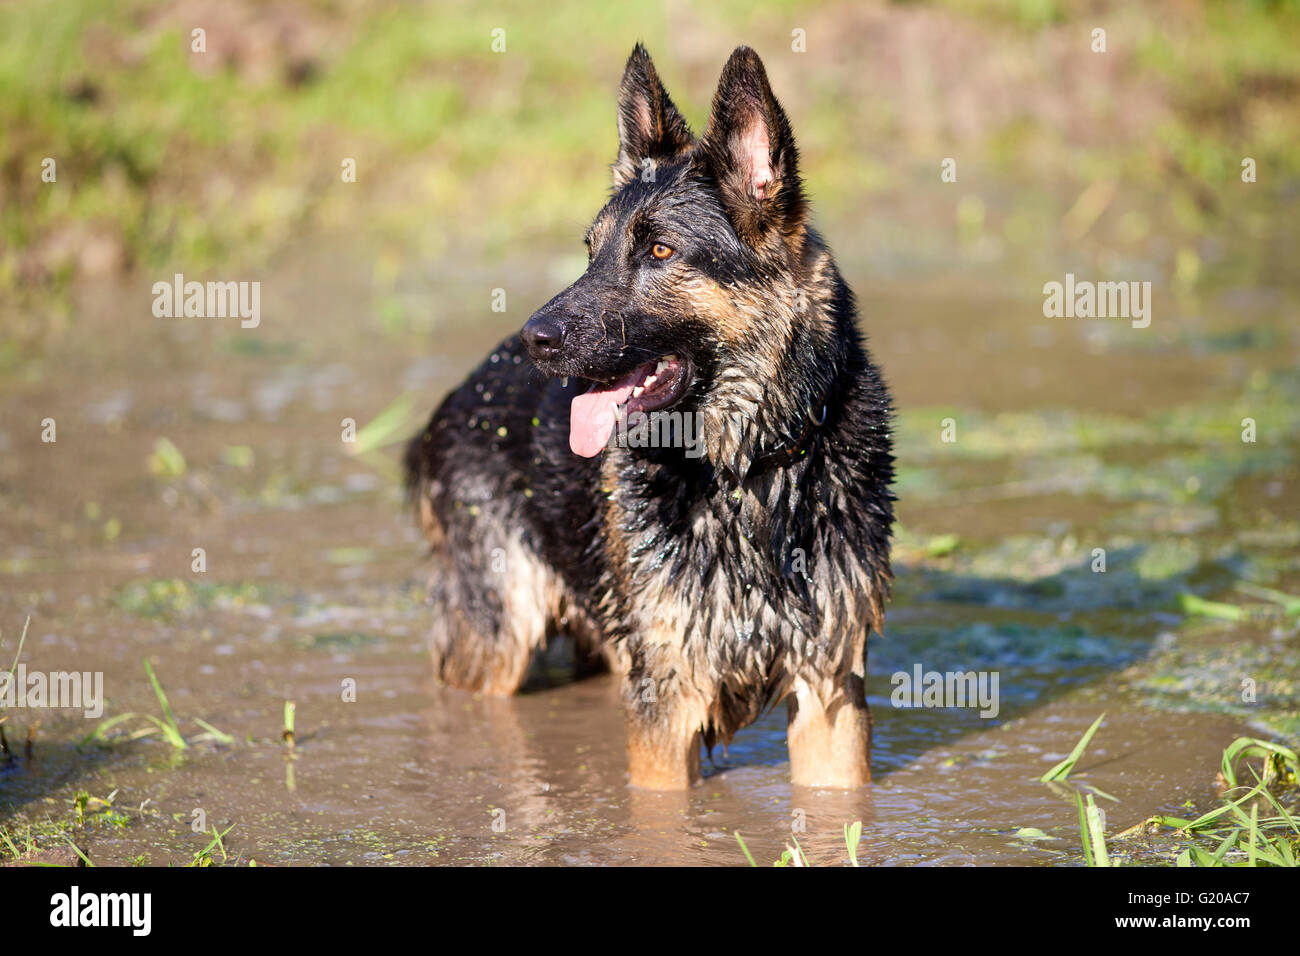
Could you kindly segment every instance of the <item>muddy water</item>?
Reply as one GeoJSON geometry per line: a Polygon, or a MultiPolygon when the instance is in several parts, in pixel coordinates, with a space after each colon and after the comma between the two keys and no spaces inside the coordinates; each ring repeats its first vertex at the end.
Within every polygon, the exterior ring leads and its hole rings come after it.
{"type": "MultiPolygon", "coordinates": [[[[640,794],[626,789],[621,720],[611,679],[567,680],[561,647],[543,663],[528,691],[512,700],[484,699],[433,685],[424,651],[423,550],[397,489],[394,448],[360,461],[340,439],[344,418],[364,425],[402,392],[412,392],[422,416],[492,344],[560,283],[566,264],[512,268],[509,313],[488,310],[499,275],[429,265],[378,289],[369,257],[350,249],[295,258],[264,278],[261,328],[241,331],[234,320],[155,320],[147,283],[84,289],[74,332],[37,361],[5,373],[0,431],[0,656],[7,667],[25,617],[32,617],[23,659],[29,670],[103,671],[107,715],[160,711],[142,664],[151,661],[191,747],[178,753],[157,738],[78,746],[98,722],[67,711],[8,709],[5,726],[13,755],[0,759],[0,826],[48,845],[65,831],[99,863],[186,863],[221,829],[229,859],[278,864],[743,863],[734,832],[767,864],[795,837],[816,864],[845,861],[843,824],[863,820],[862,861],[881,864],[1074,863],[1080,859],[1073,791],[1036,782],[1103,710],[1109,715],[1075,778],[1104,793],[1112,833],[1155,814],[1210,804],[1220,751],[1236,736],[1285,729],[1300,705],[1295,627],[1269,620],[1242,626],[1186,620],[1176,609],[1180,591],[1220,596],[1240,577],[1300,592],[1296,430],[1243,450],[1233,443],[1243,411],[1290,429],[1297,347],[1293,290],[1242,300],[1229,288],[1138,337],[1121,324],[1042,319],[1040,299],[971,279],[935,284],[866,282],[873,264],[843,260],[861,295],[873,344],[902,408],[898,587],[886,639],[872,639],[869,688],[875,713],[874,786],[855,796],[790,787],[781,713],[771,714],[706,763],[706,781],[687,795],[640,794]],[[893,708],[890,673],[922,668],[998,672],[1001,711],[989,720],[970,710],[893,708]],[[1237,687],[1242,675],[1267,675],[1264,702],[1243,707],[1237,687]],[[149,460],[164,437],[184,455],[184,469],[149,460]],[[295,747],[281,741],[285,700],[296,702],[295,747]],[[78,793],[102,799],[72,828],[78,793]],[[203,739],[198,717],[234,738],[230,744],[203,739]],[[955,416],[958,442],[941,443],[940,421],[955,416]],[[1090,571],[1094,547],[1107,548],[1107,573],[1090,571]],[[1017,840],[1020,827],[1041,829],[1051,840],[1017,840]],[[57,442],[40,441],[45,418],[57,422],[57,442]],[[1274,328],[1271,339],[1234,336],[1235,331],[1274,328]],[[206,572],[192,571],[194,548],[204,549],[206,572]],[[21,744],[38,720],[29,756],[21,744]]],[[[1170,860],[1169,846],[1143,843],[1115,851],[1139,861],[1170,860]]]]}

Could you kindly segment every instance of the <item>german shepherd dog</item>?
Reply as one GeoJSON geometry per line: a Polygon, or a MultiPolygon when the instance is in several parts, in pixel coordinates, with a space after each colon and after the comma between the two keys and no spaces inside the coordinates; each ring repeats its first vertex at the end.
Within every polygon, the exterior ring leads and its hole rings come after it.
{"type": "Polygon", "coordinates": [[[608,663],[621,675],[632,786],[662,790],[684,789],[700,779],[700,743],[712,748],[785,699],[792,781],[797,785],[851,789],[869,782],[870,718],[864,690],[867,636],[882,627],[893,513],[890,397],[855,325],[855,302],[822,238],[810,227],[791,128],[755,52],[740,46],[723,69],[706,129],[697,140],[668,96],[644,47],[636,45],[620,85],[613,195],[585,235],[590,260],[585,274],[539,310],[444,401],[405,455],[409,487],[432,550],[433,655],[436,674],[448,685],[493,694],[511,694],[523,683],[533,654],[559,634],[573,638],[579,663],[608,663]],[[658,422],[651,441],[636,440],[638,422],[658,422]]]}

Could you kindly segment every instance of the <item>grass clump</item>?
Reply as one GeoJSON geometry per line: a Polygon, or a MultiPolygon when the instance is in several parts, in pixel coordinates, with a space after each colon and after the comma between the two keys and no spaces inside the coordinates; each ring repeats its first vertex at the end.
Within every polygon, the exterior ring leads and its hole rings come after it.
{"type": "MultiPolygon", "coordinates": [[[[155,674],[151,664],[146,660],[144,666],[162,712],[162,717],[140,712],[129,712],[102,720],[94,730],[81,741],[82,747],[91,743],[110,743],[109,733],[114,727],[133,722],[146,724],[130,732],[125,739],[129,741],[160,736],[177,751],[188,749],[190,742],[181,732],[166,696],[155,674]]],[[[193,741],[212,740],[228,745],[234,742],[234,737],[219,730],[200,718],[192,718],[205,732],[194,737],[193,741]]]]}
{"type": "MultiPolygon", "coordinates": [[[[1188,844],[1174,854],[1172,862],[1179,867],[1281,866],[1296,867],[1300,858],[1300,824],[1296,809],[1300,762],[1295,751],[1273,742],[1242,736],[1224,750],[1220,772],[1224,786],[1221,805],[1191,820],[1159,814],[1117,835],[1112,841],[1124,840],[1139,833],[1167,833],[1188,844]],[[1253,778],[1253,784],[1243,784],[1240,769],[1244,764],[1253,778]],[[1261,769],[1257,770],[1252,760],[1260,761],[1261,769]],[[1290,808],[1280,797],[1290,801],[1290,808]]],[[[1120,865],[1107,850],[1104,813],[1096,805],[1093,796],[1074,793],[1084,862],[1091,868],[1120,865]]],[[[1085,734],[1068,759],[1041,779],[1064,780],[1086,746],[1102,721],[1100,716],[1085,734]]]]}

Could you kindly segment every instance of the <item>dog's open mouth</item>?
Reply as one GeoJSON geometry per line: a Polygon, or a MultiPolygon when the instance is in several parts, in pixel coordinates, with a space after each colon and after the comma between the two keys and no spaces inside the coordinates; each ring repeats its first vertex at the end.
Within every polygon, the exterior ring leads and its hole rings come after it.
{"type": "Polygon", "coordinates": [[[650,413],[676,402],[684,392],[688,383],[686,363],[675,355],[667,355],[655,361],[648,362],[609,384],[598,383],[585,393],[574,397],[571,404],[570,447],[575,454],[585,457],[595,457],[606,447],[620,413],[627,415],[637,412],[650,413]]]}

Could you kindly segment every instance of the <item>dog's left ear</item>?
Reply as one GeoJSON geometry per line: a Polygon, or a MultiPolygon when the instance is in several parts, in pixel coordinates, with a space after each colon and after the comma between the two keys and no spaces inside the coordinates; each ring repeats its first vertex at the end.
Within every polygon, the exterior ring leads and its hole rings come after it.
{"type": "Polygon", "coordinates": [[[619,154],[613,168],[615,190],[620,189],[640,176],[653,173],[652,163],[657,160],[670,161],[695,145],[693,135],[660,81],[650,56],[639,42],[630,56],[620,85],[618,114],[619,154]]]}
{"type": "Polygon", "coordinates": [[[743,45],[733,52],[720,78],[708,124],[697,154],[697,164],[719,187],[725,207],[739,236],[752,246],[759,247],[774,231],[787,238],[801,231],[805,217],[805,201],[799,177],[797,151],[789,121],[772,93],[762,61],[752,49],[743,45]]]}

